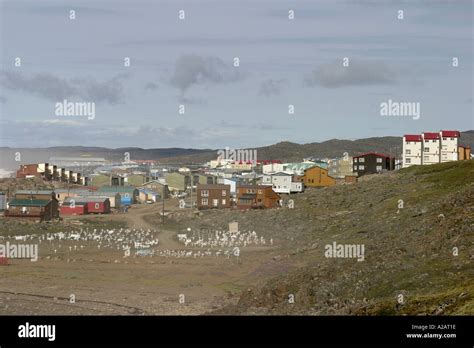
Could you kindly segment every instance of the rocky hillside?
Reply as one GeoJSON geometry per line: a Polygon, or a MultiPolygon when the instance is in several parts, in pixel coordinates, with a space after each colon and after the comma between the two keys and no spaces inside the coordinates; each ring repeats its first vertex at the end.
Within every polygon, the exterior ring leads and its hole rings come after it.
{"type": "Polygon", "coordinates": [[[250,229],[275,240],[279,248],[273,251],[273,257],[265,267],[274,271],[267,273],[264,267],[256,279],[256,286],[243,290],[237,303],[215,313],[220,314],[303,314],[326,315],[336,314],[367,315],[440,314],[474,314],[474,269],[472,265],[474,250],[474,161],[464,161],[421,167],[413,167],[394,173],[368,176],[355,184],[335,186],[330,188],[309,190],[302,194],[291,196],[295,201],[295,210],[285,209],[246,212],[222,211],[204,212],[194,219],[183,216],[173,217],[182,225],[197,228],[225,228],[228,221],[237,220],[242,231],[250,229]],[[359,262],[354,258],[325,258],[325,246],[334,242],[341,244],[359,244],[365,247],[364,260],[359,262]],[[289,303],[289,293],[294,295],[294,303],[289,303]],[[404,201],[403,208],[399,208],[400,200],[404,201]]]}

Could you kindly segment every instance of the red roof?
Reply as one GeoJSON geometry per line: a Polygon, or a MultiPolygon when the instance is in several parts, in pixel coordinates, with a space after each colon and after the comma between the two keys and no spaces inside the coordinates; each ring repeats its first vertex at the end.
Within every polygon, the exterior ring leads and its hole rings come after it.
{"type": "Polygon", "coordinates": [[[420,135],[404,135],[406,141],[410,141],[421,142],[422,140],[422,136],[420,135]]]}
{"type": "Polygon", "coordinates": [[[442,137],[460,137],[460,132],[458,131],[448,131],[442,130],[441,133],[442,133],[442,137]]]}
{"type": "Polygon", "coordinates": [[[428,133],[423,133],[424,139],[428,140],[432,140],[439,139],[440,135],[439,133],[435,133],[427,132],[428,133]]]}
{"type": "Polygon", "coordinates": [[[389,158],[390,158],[390,156],[383,154],[371,152],[369,153],[367,153],[355,156],[353,156],[357,158],[359,157],[363,157],[373,155],[378,157],[389,158]]]}

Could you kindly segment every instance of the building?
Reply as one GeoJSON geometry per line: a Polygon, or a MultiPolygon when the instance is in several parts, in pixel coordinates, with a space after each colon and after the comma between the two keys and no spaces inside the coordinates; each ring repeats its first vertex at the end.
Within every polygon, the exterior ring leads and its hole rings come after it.
{"type": "Polygon", "coordinates": [[[376,153],[371,152],[353,157],[353,170],[359,177],[366,174],[373,174],[381,172],[387,170],[393,170],[395,166],[395,159],[387,155],[376,153]]]}
{"type": "Polygon", "coordinates": [[[283,169],[283,164],[281,163],[271,163],[267,164],[263,164],[262,167],[262,173],[265,174],[269,174],[277,172],[281,172],[285,169],[283,169]]]}
{"type": "Polygon", "coordinates": [[[302,181],[306,187],[323,187],[332,186],[336,184],[336,180],[328,174],[328,169],[323,168],[319,166],[314,166],[305,170],[302,179],[302,181]]]}
{"type": "Polygon", "coordinates": [[[441,163],[460,160],[459,139],[461,135],[459,131],[452,131],[442,130],[438,133],[432,132],[425,132],[420,135],[405,135],[403,138],[403,162],[402,167],[408,167],[412,165],[428,165],[437,163],[441,163]]]}
{"type": "Polygon", "coordinates": [[[440,133],[440,149],[441,163],[452,161],[456,161],[459,160],[458,156],[459,146],[458,141],[460,137],[460,131],[451,131],[441,130],[440,133]]]}
{"type": "Polygon", "coordinates": [[[196,191],[196,201],[198,209],[221,208],[231,208],[231,202],[230,185],[218,184],[198,184],[196,191]]]}
{"type": "Polygon", "coordinates": [[[353,175],[353,157],[348,155],[348,153],[344,153],[343,157],[332,159],[328,161],[328,165],[327,167],[329,176],[335,178],[342,179],[347,176],[353,175]]]}
{"type": "Polygon", "coordinates": [[[121,197],[120,193],[114,192],[103,192],[89,191],[88,193],[84,194],[82,194],[82,196],[87,197],[99,197],[108,198],[110,203],[110,207],[116,209],[120,209],[121,205],[121,197]]]}
{"type": "MultiPolygon", "coordinates": [[[[274,192],[279,193],[289,194],[292,192],[292,188],[295,189],[299,188],[300,190],[303,186],[302,183],[295,183],[299,185],[293,184],[293,175],[285,172],[279,172],[271,174],[264,174],[262,180],[262,185],[271,185],[274,192]]],[[[302,191],[297,191],[300,192],[302,191]]]]}
{"type": "Polygon", "coordinates": [[[104,193],[115,193],[113,194],[119,193],[121,197],[121,205],[129,205],[137,203],[137,202],[139,195],[139,190],[131,186],[103,186],[99,188],[97,192],[104,193]]]}
{"type": "Polygon", "coordinates": [[[99,196],[93,197],[94,196],[84,197],[80,196],[66,199],[62,205],[61,209],[68,206],[72,208],[76,206],[87,206],[87,209],[85,213],[89,214],[93,213],[100,214],[106,214],[110,213],[110,202],[108,198],[99,196]]]}
{"type": "Polygon", "coordinates": [[[8,202],[5,216],[12,217],[20,217],[35,218],[41,221],[48,221],[59,217],[59,205],[53,191],[45,190],[32,191],[28,190],[17,190],[15,194],[14,199],[8,202]]]}
{"type": "Polygon", "coordinates": [[[144,188],[150,189],[160,195],[160,197],[168,198],[169,194],[169,190],[165,180],[159,179],[155,180],[152,180],[142,185],[141,187],[144,188]]]}
{"type": "Polygon", "coordinates": [[[237,185],[237,207],[240,209],[251,209],[272,208],[279,207],[280,196],[274,192],[271,186],[259,185],[237,185]]]}
{"type": "Polygon", "coordinates": [[[193,186],[200,184],[204,185],[208,184],[207,185],[217,184],[217,177],[211,175],[199,173],[194,173],[192,174],[193,178],[193,186]]]}
{"type": "Polygon", "coordinates": [[[150,189],[146,188],[139,188],[139,200],[143,203],[150,202],[150,201],[155,203],[161,199],[160,194],[150,189]]]}
{"type": "Polygon", "coordinates": [[[6,196],[4,192],[0,192],[0,211],[4,211],[6,208],[6,196]]]}
{"type": "Polygon", "coordinates": [[[64,216],[67,215],[84,215],[88,213],[87,208],[87,202],[78,202],[76,203],[74,198],[67,198],[63,203],[60,208],[60,215],[64,216]]]}
{"type": "Polygon", "coordinates": [[[407,134],[409,135],[404,135],[403,140],[403,151],[402,155],[403,167],[407,167],[413,165],[421,165],[423,157],[422,158],[423,152],[423,139],[422,135],[415,135],[407,134]]]}
{"type": "Polygon", "coordinates": [[[70,188],[72,189],[55,189],[54,194],[55,192],[55,197],[60,203],[64,201],[66,198],[71,197],[84,196],[90,194],[91,192],[90,190],[84,189],[70,188]]]}
{"type": "Polygon", "coordinates": [[[16,178],[26,178],[41,177],[41,174],[38,169],[38,164],[26,164],[24,165],[20,165],[20,168],[17,170],[16,174],[16,178]]]}
{"type": "Polygon", "coordinates": [[[235,195],[236,194],[237,180],[238,179],[234,179],[230,178],[231,179],[225,178],[218,178],[217,181],[218,184],[230,185],[230,191],[231,195],[235,195]]]}
{"type": "Polygon", "coordinates": [[[306,170],[312,167],[317,166],[325,168],[327,168],[327,164],[322,163],[318,164],[314,162],[310,161],[304,161],[306,162],[289,163],[285,163],[283,166],[283,171],[291,173],[294,175],[304,175],[305,170],[306,170]]]}
{"type": "Polygon", "coordinates": [[[180,192],[186,191],[186,190],[190,185],[191,187],[191,176],[188,174],[174,172],[172,173],[168,173],[165,177],[170,191],[182,191],[180,192]]]}
{"type": "Polygon", "coordinates": [[[151,180],[151,177],[145,174],[135,173],[126,176],[124,181],[125,183],[126,184],[134,186],[140,186],[151,180]]]}
{"type": "Polygon", "coordinates": [[[470,146],[466,146],[460,145],[458,149],[458,159],[461,160],[469,160],[471,157],[471,148],[470,146]]]}

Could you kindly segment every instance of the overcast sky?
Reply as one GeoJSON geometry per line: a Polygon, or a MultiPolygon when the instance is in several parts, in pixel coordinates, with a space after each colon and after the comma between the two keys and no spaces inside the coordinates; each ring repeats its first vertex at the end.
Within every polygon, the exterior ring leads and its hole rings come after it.
{"type": "Polygon", "coordinates": [[[332,138],[347,139],[453,129],[463,130],[474,129],[472,96],[473,92],[473,1],[306,1],[291,0],[145,1],[46,1],[0,0],[0,98],[1,146],[20,147],[70,146],[75,145],[116,147],[133,146],[146,148],[169,147],[204,148],[255,147],[287,140],[302,143],[328,140],[332,138]],[[380,116],[380,103],[389,101],[420,103],[421,118],[380,116]],[[95,118],[55,115],[55,104],[66,100],[73,102],[95,102],[95,118]],[[178,19],[179,10],[185,10],[185,20],[178,19]],[[294,105],[295,114],[288,114],[288,104],[294,105]],[[124,57],[130,57],[130,67],[124,67],[124,57]],[[178,114],[179,104],[184,104],[185,114],[178,114]],[[240,67],[234,67],[234,57],[239,57],[240,67]],[[343,67],[344,57],[349,58],[349,67],[343,67]],[[453,68],[453,57],[458,58],[459,66],[453,68]],[[70,10],[75,10],[76,19],[70,19],[70,10]],[[294,10],[294,19],[288,19],[289,10],[294,10]],[[15,66],[16,57],[21,58],[21,66],[15,66]]]}

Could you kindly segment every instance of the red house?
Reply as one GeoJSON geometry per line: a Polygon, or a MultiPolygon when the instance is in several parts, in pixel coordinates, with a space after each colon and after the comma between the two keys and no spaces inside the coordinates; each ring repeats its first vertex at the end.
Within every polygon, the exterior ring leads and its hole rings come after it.
{"type": "Polygon", "coordinates": [[[74,201],[74,205],[73,202],[74,198],[67,198],[63,203],[60,209],[60,215],[84,215],[88,213],[87,208],[87,204],[81,203],[83,204],[80,204],[74,201]]]}
{"type": "Polygon", "coordinates": [[[61,212],[63,212],[63,206],[65,214],[72,213],[71,215],[77,215],[95,213],[101,214],[105,214],[110,213],[110,200],[106,197],[72,197],[65,200],[61,208],[61,212]]]}

